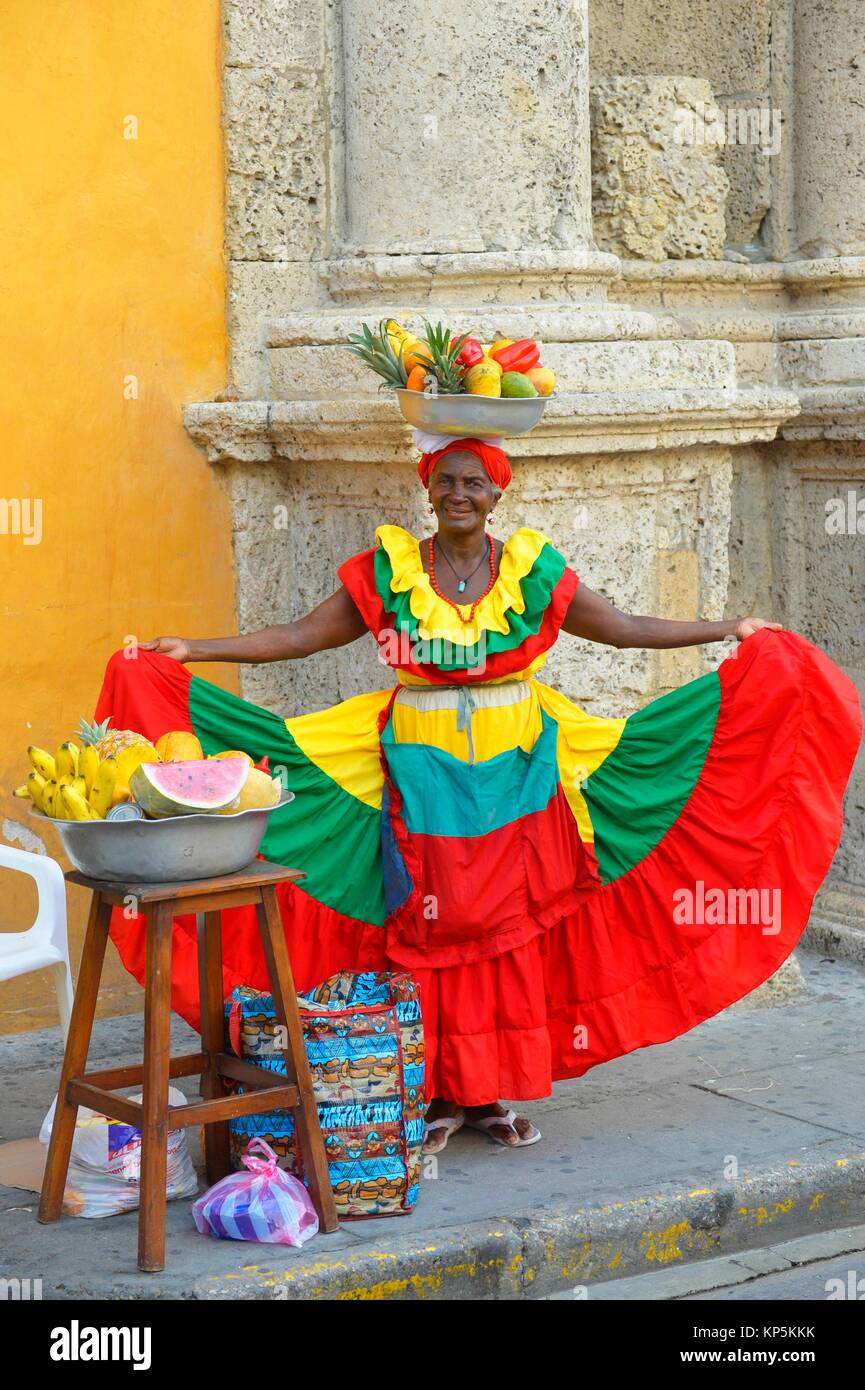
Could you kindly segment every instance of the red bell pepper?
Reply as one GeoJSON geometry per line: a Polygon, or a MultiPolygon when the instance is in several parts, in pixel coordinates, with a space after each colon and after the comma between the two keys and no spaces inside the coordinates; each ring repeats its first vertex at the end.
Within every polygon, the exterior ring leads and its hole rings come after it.
{"type": "MultiPolygon", "coordinates": [[[[481,343],[476,339],[467,336],[456,359],[457,364],[467,369],[475,365],[482,360],[485,354],[481,343]]],[[[451,339],[452,344],[458,339],[451,339]]]]}
{"type": "Polygon", "coordinates": [[[538,365],[540,358],[540,351],[536,342],[530,339],[521,339],[497,350],[493,355],[495,360],[502,368],[504,372],[515,372],[524,373],[538,365]]]}

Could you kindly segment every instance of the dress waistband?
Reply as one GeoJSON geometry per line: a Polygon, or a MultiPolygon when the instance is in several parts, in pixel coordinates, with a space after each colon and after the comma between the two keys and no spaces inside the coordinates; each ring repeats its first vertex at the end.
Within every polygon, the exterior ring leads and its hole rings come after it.
{"type": "Polygon", "coordinates": [[[526,680],[513,680],[489,684],[471,684],[416,686],[399,686],[396,697],[397,701],[427,711],[470,705],[475,708],[486,708],[503,707],[519,703],[530,694],[530,682],[526,680]]]}
{"type": "Polygon", "coordinates": [[[476,710],[486,708],[501,708],[518,704],[530,695],[530,682],[526,680],[512,680],[493,684],[461,685],[400,686],[395,697],[397,703],[409,705],[424,712],[455,708],[457,716],[457,730],[467,732],[469,762],[474,763],[474,750],[471,720],[476,710]]]}

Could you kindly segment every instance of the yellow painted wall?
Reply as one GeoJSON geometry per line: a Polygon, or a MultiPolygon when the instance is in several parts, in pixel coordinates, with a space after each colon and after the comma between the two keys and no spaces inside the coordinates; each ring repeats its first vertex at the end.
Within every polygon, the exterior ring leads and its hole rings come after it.
{"type": "MultiPolygon", "coordinates": [[[[42,499],[42,542],[27,546],[22,535],[0,534],[0,603],[3,617],[0,669],[0,839],[11,844],[29,818],[9,791],[25,777],[29,742],[53,750],[94,707],[106,658],[131,633],[143,638],[162,632],[204,635],[236,630],[229,506],[218,476],[182,430],[183,403],[211,398],[226,384],[219,0],[42,0],[32,4],[0,0],[0,467],[0,498],[42,499]],[[138,121],[138,139],[124,139],[125,118],[138,121]],[[124,398],[127,377],[138,380],[138,399],[124,398]]],[[[0,985],[0,1033],[52,1024],[57,1018],[47,977],[38,975],[0,985]]],[[[35,897],[18,877],[0,870],[0,930],[29,922],[35,897]]],[[[137,1006],[141,994],[111,951],[102,1011],[116,1014],[137,1006]]],[[[86,895],[76,887],[68,891],[73,964],[77,965],[86,895]]],[[[231,687],[232,668],[198,670],[231,687]]],[[[62,858],[56,835],[49,829],[43,839],[50,854],[62,858]]]]}

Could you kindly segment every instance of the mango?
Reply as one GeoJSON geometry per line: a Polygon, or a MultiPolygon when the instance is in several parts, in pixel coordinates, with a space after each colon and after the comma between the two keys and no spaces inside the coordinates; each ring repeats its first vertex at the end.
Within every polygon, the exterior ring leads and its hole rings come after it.
{"type": "Polygon", "coordinates": [[[542,366],[536,366],[525,373],[526,377],[531,381],[540,396],[549,397],[555,391],[556,380],[554,372],[550,369],[542,366]]]}
{"type": "Polygon", "coordinates": [[[502,397],[511,398],[536,397],[539,393],[532,381],[524,374],[516,372],[505,372],[500,379],[500,393],[502,397]]]}
{"type": "Polygon", "coordinates": [[[156,742],[156,750],[161,761],[166,762],[189,761],[197,761],[204,757],[199,739],[193,733],[185,731],[170,731],[162,735],[156,742]]]}

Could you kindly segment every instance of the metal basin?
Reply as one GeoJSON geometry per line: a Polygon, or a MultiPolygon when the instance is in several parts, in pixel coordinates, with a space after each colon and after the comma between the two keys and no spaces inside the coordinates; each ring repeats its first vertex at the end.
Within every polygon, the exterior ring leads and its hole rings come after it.
{"type": "Polygon", "coordinates": [[[66,854],[76,869],[94,879],[135,883],[163,883],[209,878],[236,872],[247,866],[257,855],[271,815],[294,799],[293,792],[286,792],[278,804],[270,808],[249,810],[231,815],[208,814],[185,815],[158,820],[117,821],[72,821],[50,818],[33,808],[30,813],[39,821],[56,828],[66,854]]]}
{"type": "Polygon", "coordinates": [[[504,398],[465,394],[432,396],[420,391],[397,389],[395,394],[404,419],[415,428],[456,437],[511,437],[525,434],[539,422],[548,401],[556,397],[504,398]]]}

